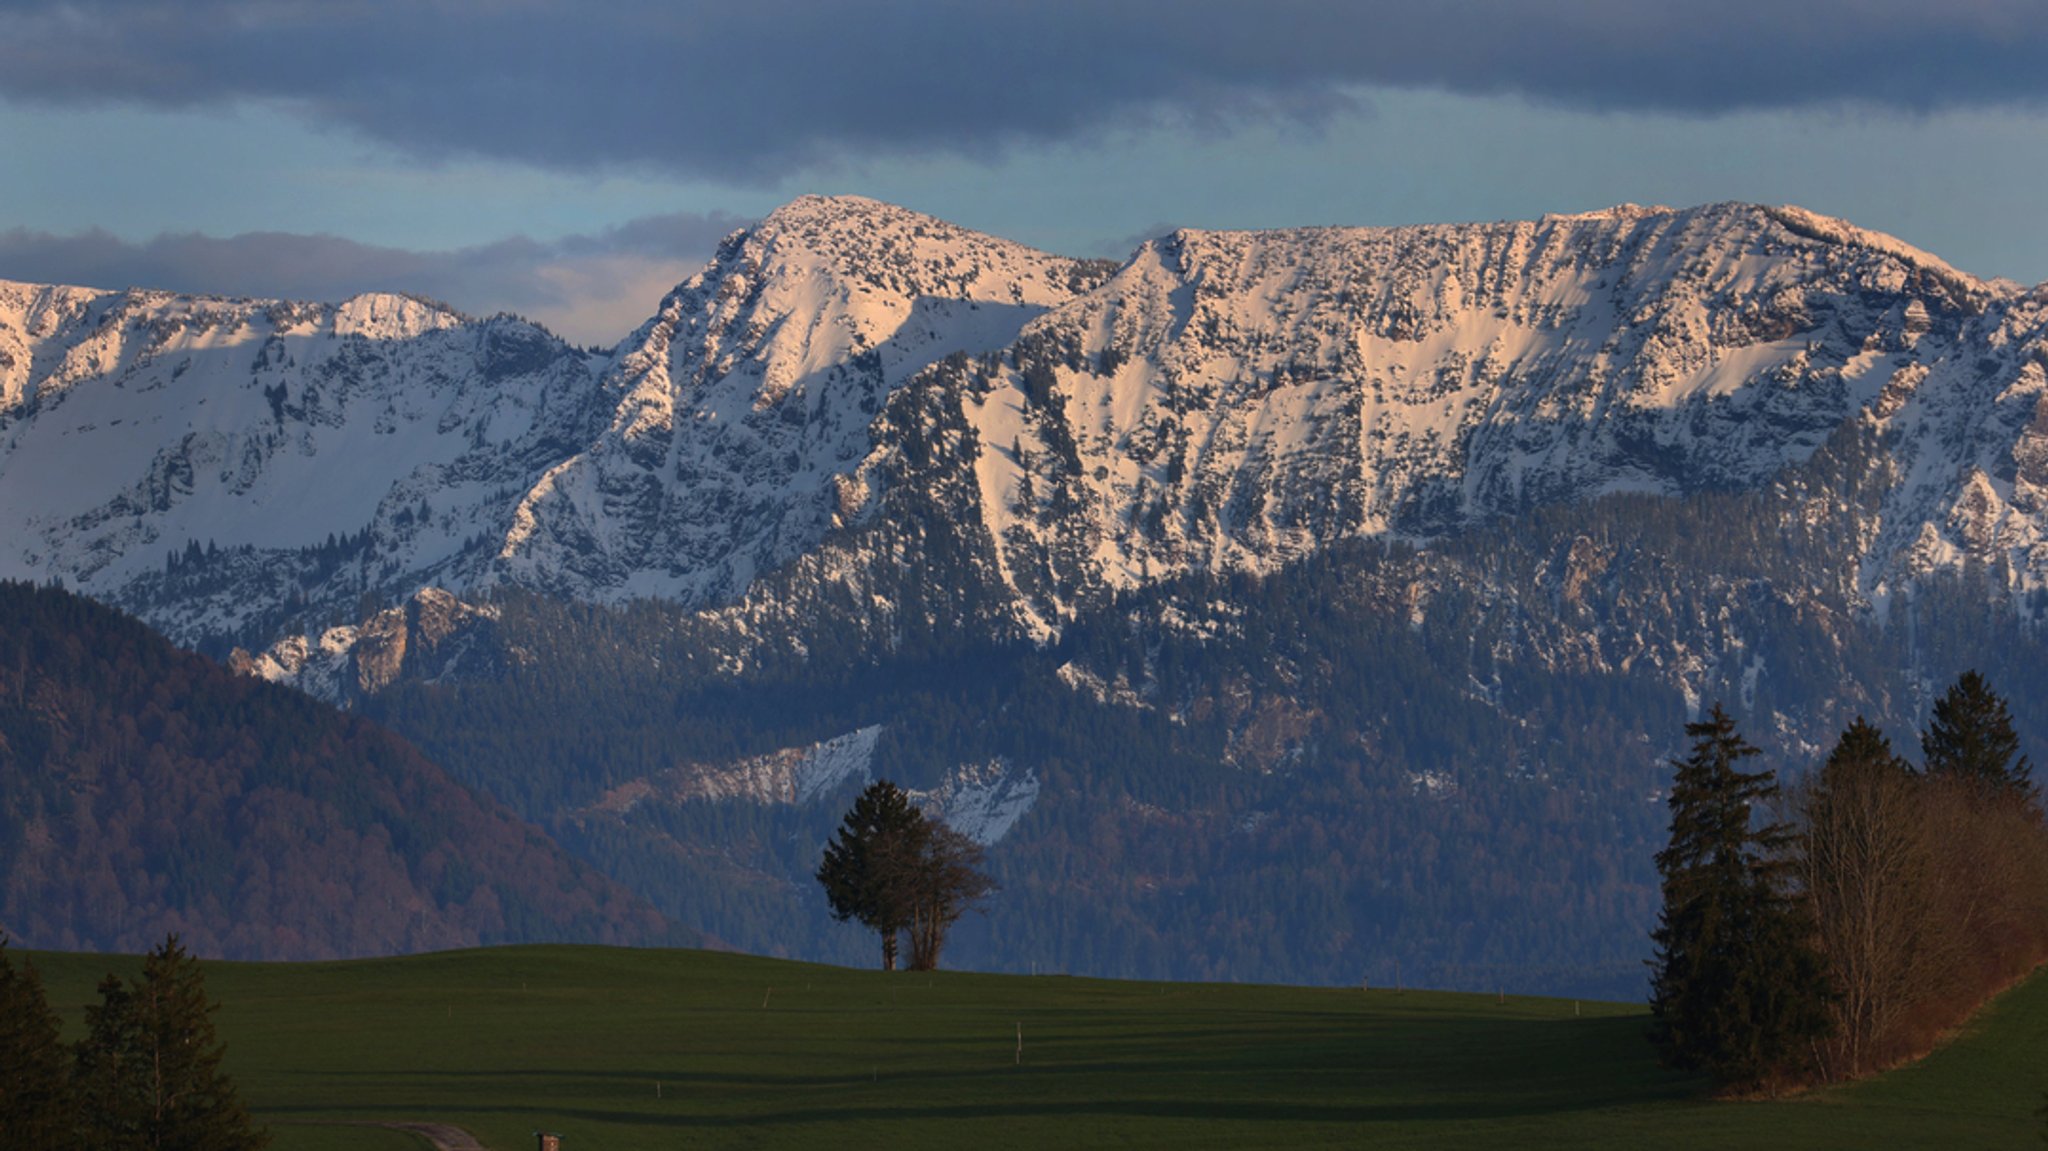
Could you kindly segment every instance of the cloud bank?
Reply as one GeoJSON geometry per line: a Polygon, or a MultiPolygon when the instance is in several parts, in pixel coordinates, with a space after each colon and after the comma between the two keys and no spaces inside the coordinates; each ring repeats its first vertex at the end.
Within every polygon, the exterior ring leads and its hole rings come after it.
{"type": "Polygon", "coordinates": [[[364,244],[332,236],[263,232],[220,238],[190,233],[161,235],[145,242],[130,242],[100,230],[65,236],[22,229],[0,231],[0,278],[112,288],[143,287],[201,294],[335,301],[366,291],[406,291],[435,297],[473,314],[511,311],[536,319],[575,343],[611,345],[652,314],[663,294],[696,271],[709,256],[720,238],[745,221],[720,214],[676,214],[639,219],[599,233],[543,242],[521,237],[450,251],[422,252],[364,244]]]}
{"type": "Polygon", "coordinates": [[[18,101],[182,108],[250,100],[277,103],[423,157],[482,156],[553,168],[634,164],[730,182],[770,182],[823,163],[913,155],[989,156],[1012,144],[1058,142],[1159,120],[1222,129],[1250,120],[1314,126],[1355,107],[1357,89],[1378,85],[1526,98],[1591,110],[1630,109],[1695,114],[1847,104],[1914,112],[2043,101],[2048,91],[2048,6],[2033,0],[1737,0],[1683,5],[1624,0],[1261,0],[868,0],[836,4],[810,0],[629,0],[584,4],[534,0],[0,0],[0,96],[18,101]]]}

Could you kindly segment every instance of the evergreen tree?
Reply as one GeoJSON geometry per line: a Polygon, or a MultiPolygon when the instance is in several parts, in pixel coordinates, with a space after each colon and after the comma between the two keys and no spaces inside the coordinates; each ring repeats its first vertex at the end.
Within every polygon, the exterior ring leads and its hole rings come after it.
{"type": "Polygon", "coordinates": [[[226,1049],[217,1042],[211,1016],[217,1007],[207,999],[199,966],[172,935],[146,957],[141,977],[127,985],[111,974],[99,984],[101,1003],[87,1008],[87,1036],[77,1047],[75,1073],[87,1145],[102,1151],[257,1151],[269,1142],[268,1134],[256,1130],[230,1079],[219,1069],[226,1049]]]}
{"type": "Polygon", "coordinates": [[[73,1147],[77,1110],[70,1092],[58,1018],[48,1004],[39,976],[32,964],[25,961],[18,971],[7,956],[8,938],[0,931],[0,1129],[9,1145],[51,1151],[73,1147]]]}
{"type": "Polygon", "coordinates": [[[1922,744],[1926,773],[1933,777],[1950,777],[1973,782],[1991,794],[2029,800],[2033,797],[2030,762],[2019,750],[2019,744],[2006,703],[1975,670],[1965,671],[1935,704],[1922,744]]]}
{"type": "Polygon", "coordinates": [[[915,893],[909,882],[916,860],[922,857],[931,830],[927,820],[900,788],[887,780],[877,780],[860,793],[825,852],[815,877],[825,890],[834,917],[841,921],[853,919],[880,934],[884,970],[895,970],[899,932],[912,924],[915,893]]]}
{"type": "Polygon", "coordinates": [[[1668,1062],[1681,1068],[1703,1070],[1725,1086],[1749,1087],[1765,1083],[1784,1070],[1806,1042],[1826,1032],[1829,995],[1822,961],[1810,943],[1811,931],[1801,902],[1789,888],[1785,850],[1789,834],[1779,825],[1757,828],[1752,809],[1777,795],[1773,773],[1738,771],[1738,762],[1759,752],[1736,732],[1733,720],[1716,704],[1707,719],[1685,727],[1694,744],[1689,757],[1677,762],[1670,803],[1672,813],[1669,846],[1655,857],[1664,890],[1652,979],[1653,1035],[1668,1062]]]}
{"type": "Polygon", "coordinates": [[[101,1003],[85,1008],[86,1035],[75,1048],[74,1082],[81,1115],[80,1132],[88,1145],[108,1151],[125,1151],[149,1146],[144,1136],[146,1110],[140,1089],[147,1069],[142,1066],[137,1013],[128,987],[119,977],[109,974],[97,985],[101,1003]]]}

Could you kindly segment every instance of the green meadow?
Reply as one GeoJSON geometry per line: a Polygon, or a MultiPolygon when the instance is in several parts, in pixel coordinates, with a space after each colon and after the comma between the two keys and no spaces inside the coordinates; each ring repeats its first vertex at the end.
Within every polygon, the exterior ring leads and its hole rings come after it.
{"type": "MultiPolygon", "coordinates": [[[[1696,1080],[1659,1068],[1643,1035],[1648,1015],[1640,1005],[1410,991],[1131,982],[957,973],[891,975],[718,953],[566,947],[518,947],[380,960],[311,964],[206,964],[230,1071],[279,1151],[416,1151],[426,1144],[413,1134],[353,1124],[424,1119],[464,1126],[494,1151],[532,1148],[537,1129],[562,1133],[565,1151],[695,1148],[1068,1148],[1425,1147],[1429,1148],[2040,1147],[2042,1089],[2048,1088],[2048,978],[2039,975],[1994,1002],[1962,1034],[1922,1063],[1865,1083],[1772,1102],[1706,1102],[1696,1080]]],[[[138,968],[136,959],[40,952],[33,957],[74,1039],[99,976],[138,968]]]]}

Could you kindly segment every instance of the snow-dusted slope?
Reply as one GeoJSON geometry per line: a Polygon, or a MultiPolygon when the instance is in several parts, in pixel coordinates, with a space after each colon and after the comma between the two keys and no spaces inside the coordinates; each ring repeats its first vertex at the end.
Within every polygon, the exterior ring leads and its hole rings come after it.
{"type": "MultiPolygon", "coordinates": [[[[1148,245],[1105,286],[1026,328],[1019,365],[964,407],[980,438],[981,509],[1011,571],[1064,554],[1066,587],[1125,587],[1194,567],[1267,569],[1347,535],[1390,533],[1426,538],[1480,519],[1615,491],[1661,492],[1753,485],[1811,454],[1844,419],[1867,418],[1891,426],[1908,480],[1896,493],[1875,567],[1896,567],[1899,535],[1973,548],[1955,532],[2032,546],[2039,526],[2004,514],[2017,477],[2010,450],[2042,392],[2040,301],[1963,275],[1903,244],[1795,210],[1720,205],[1686,211],[1632,208],[1504,225],[1243,233],[1181,232],[1148,245]]],[[[2029,558],[2030,579],[2048,578],[2048,568],[2029,558]]],[[[1913,562],[1942,551],[1930,541],[1913,562]]]]}
{"type": "Polygon", "coordinates": [[[340,305],[308,305],[0,284],[0,577],[61,578],[78,590],[138,611],[184,643],[232,635],[309,603],[354,608],[358,596],[440,583],[462,588],[475,580],[478,538],[499,534],[514,499],[556,443],[573,442],[595,396],[596,374],[587,359],[531,324],[505,317],[475,322],[434,304],[391,295],[360,296],[340,305]]]}
{"type": "Polygon", "coordinates": [[[658,596],[700,605],[722,602],[743,592],[758,573],[785,565],[866,507],[869,495],[850,475],[874,449],[869,428],[887,392],[924,367],[951,353],[996,351],[1012,343],[1023,326],[1084,288],[1085,266],[873,201],[807,196],[727,241],[707,268],[664,300],[657,316],[627,340],[606,389],[615,396],[612,419],[595,442],[554,468],[525,496],[505,541],[506,570],[514,579],[575,596],[658,596]]]}
{"type": "MultiPolygon", "coordinates": [[[[987,586],[998,614],[1040,635],[1101,594],[1198,569],[1269,569],[1339,539],[1380,534],[1426,539],[1492,517],[1611,492],[1753,486],[1809,455],[1847,420],[1881,431],[1887,476],[1855,580],[1874,607],[1902,580],[1973,557],[2001,562],[2019,587],[2047,583],[2048,295],[1969,277],[1897,241],[1797,210],[1721,204],[1683,211],[1630,207],[1522,224],[1177,234],[1147,244],[1119,269],[1054,257],[869,200],[809,197],[738,233],[609,358],[588,356],[508,316],[478,322],[403,296],[296,305],[0,284],[0,575],[63,580],[142,614],[186,643],[306,638],[250,665],[321,686],[389,679],[351,654],[366,612],[432,585],[463,595],[506,582],[585,602],[660,596],[754,627],[775,614],[745,599],[773,571],[785,615],[803,583],[883,619],[944,538],[944,579],[987,586]]],[[[452,620],[447,604],[413,599],[409,612],[452,620]]]]}
{"type": "Polygon", "coordinates": [[[397,601],[428,585],[464,594],[509,581],[578,600],[613,602],[649,594],[705,605],[743,593],[754,575],[800,554],[865,499],[843,477],[870,449],[867,430],[885,392],[924,365],[953,352],[1003,347],[1026,321],[1083,288],[1086,267],[869,200],[805,198],[729,239],[714,262],[608,359],[586,355],[514,317],[477,321],[408,297],[364,296],[335,307],[0,283],[0,577],[52,578],[140,613],[184,643],[270,640],[358,622],[360,603],[397,601]]]}

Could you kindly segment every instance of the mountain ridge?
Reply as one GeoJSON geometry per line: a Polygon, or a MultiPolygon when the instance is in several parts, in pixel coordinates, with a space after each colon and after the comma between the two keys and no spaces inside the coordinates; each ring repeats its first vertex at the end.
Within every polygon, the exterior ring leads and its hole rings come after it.
{"type": "Polygon", "coordinates": [[[65,580],[146,616],[182,642],[266,648],[319,617],[352,625],[366,596],[392,603],[430,585],[469,596],[504,583],[601,603],[650,596],[717,609],[875,511],[891,466],[885,401],[921,375],[941,388],[979,441],[971,460],[979,520],[1019,627],[1049,636],[1083,599],[1195,568],[1263,570],[1352,534],[1425,539],[1486,517],[1607,491],[1757,484],[1860,411],[1899,424],[1932,373],[1971,385],[1966,357],[2005,375],[1987,432],[1980,403],[1945,413],[1936,438],[1993,438],[1982,480],[1915,467],[1917,523],[1888,535],[1862,583],[1876,603],[1895,582],[2005,541],[2029,587],[2043,578],[2036,483],[2040,437],[2007,411],[2038,392],[2043,293],[1967,276],[1908,244],[1800,209],[1726,203],[1679,210],[1630,206],[1519,223],[1218,232],[1184,229],[1143,245],[1120,266],[1049,255],[869,199],[811,196],[739,231],[608,358],[591,357],[510,316],[476,320],[414,298],[381,293],[330,306],[8,285],[0,314],[0,481],[24,491],[8,534],[35,543],[0,556],[7,575],[65,580]],[[252,549],[221,562],[242,570],[206,612],[153,561],[201,540],[252,549]],[[82,487],[124,466],[135,478],[92,503],[37,509],[43,489],[82,487]],[[108,436],[150,404],[121,393],[184,394],[152,414],[185,436],[108,436]],[[98,432],[91,474],[49,458],[98,432]],[[280,514],[287,486],[324,492],[327,505],[280,514]],[[308,558],[331,536],[360,550],[340,564],[308,558]],[[197,413],[216,400],[239,414],[197,413]]]}
{"type": "Polygon", "coordinates": [[[1725,700],[1774,764],[1795,771],[1859,713],[1904,737],[1941,681],[1979,665],[2025,705],[2048,674],[2037,621],[2048,614],[2048,292],[1966,276],[1907,245],[1799,210],[1728,204],[1491,224],[1168,234],[1119,262],[1068,261],[869,201],[811,198],[741,232],[609,356],[578,351],[515,317],[413,321],[386,341],[338,328],[333,308],[116,300],[28,339],[25,312],[0,310],[0,345],[73,367],[61,401],[0,411],[0,566],[76,583],[246,671],[296,684],[392,725],[469,786],[501,798],[670,916],[738,947],[859,962],[808,880],[848,780],[885,774],[985,830],[1007,894],[1001,916],[964,926],[957,953],[981,965],[1341,983],[1394,954],[1461,987],[1540,968],[1549,987],[1638,993],[1667,752],[1698,708],[1725,700]]]}

